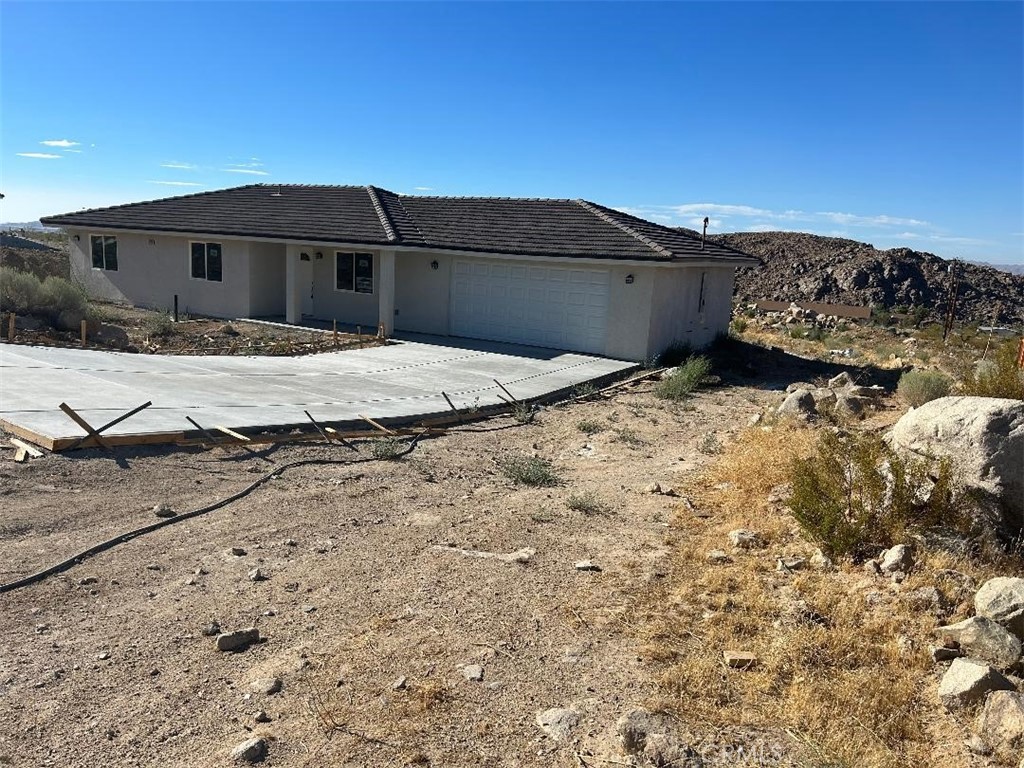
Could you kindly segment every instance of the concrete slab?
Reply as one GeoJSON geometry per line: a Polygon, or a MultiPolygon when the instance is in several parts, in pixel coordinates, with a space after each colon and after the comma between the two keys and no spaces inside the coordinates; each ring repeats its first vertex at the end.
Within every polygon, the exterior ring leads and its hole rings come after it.
{"type": "Polygon", "coordinates": [[[241,430],[308,424],[304,409],[324,423],[357,423],[361,414],[377,420],[412,420],[450,412],[441,392],[446,392],[458,408],[501,404],[501,391],[492,380],[499,380],[519,399],[528,400],[632,368],[636,364],[573,353],[488,342],[417,336],[386,346],[291,358],[271,357],[160,356],[0,344],[0,420],[54,441],[78,438],[85,433],[57,408],[64,401],[96,428],[148,400],[154,405],[109,430],[106,435],[140,435],[192,431],[186,415],[207,427],[218,425],[241,430]]]}

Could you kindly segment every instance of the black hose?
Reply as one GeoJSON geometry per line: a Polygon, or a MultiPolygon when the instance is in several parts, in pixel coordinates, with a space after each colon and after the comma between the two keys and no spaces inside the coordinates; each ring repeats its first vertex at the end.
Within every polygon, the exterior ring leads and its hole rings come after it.
{"type": "MultiPolygon", "coordinates": [[[[120,544],[170,525],[214,511],[247,496],[258,488],[287,470],[303,466],[342,464],[357,464],[378,460],[373,458],[366,457],[357,459],[346,460],[325,458],[297,460],[276,468],[241,490],[212,504],[123,533],[93,546],[57,564],[13,582],[0,585],[0,595],[37,583],[53,575],[66,571],[90,557],[108,550],[120,544]]],[[[397,459],[405,456],[412,452],[420,439],[425,433],[420,431],[408,444],[404,450],[395,454],[392,458],[397,459]]]]}

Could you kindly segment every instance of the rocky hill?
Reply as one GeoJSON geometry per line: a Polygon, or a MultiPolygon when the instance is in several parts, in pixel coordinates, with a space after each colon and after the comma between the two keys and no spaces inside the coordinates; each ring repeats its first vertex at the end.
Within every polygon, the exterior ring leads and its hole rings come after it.
{"type": "Polygon", "coordinates": [[[748,232],[708,236],[713,240],[760,258],[762,266],[740,269],[737,274],[736,296],[741,302],[765,299],[783,301],[798,300],[886,307],[926,307],[937,317],[946,311],[949,265],[954,264],[960,279],[956,314],[961,322],[1024,325],[1024,277],[989,267],[961,261],[948,261],[933,254],[902,248],[879,250],[869,244],[845,239],[793,232],[748,232]]]}

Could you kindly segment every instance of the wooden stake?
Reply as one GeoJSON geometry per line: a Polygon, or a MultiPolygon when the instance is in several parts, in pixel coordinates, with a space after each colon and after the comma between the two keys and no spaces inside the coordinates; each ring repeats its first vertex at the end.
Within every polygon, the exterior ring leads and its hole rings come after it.
{"type": "Polygon", "coordinates": [[[496,379],[493,379],[496,385],[501,388],[504,393],[515,403],[518,403],[518,401],[509,391],[509,390],[496,379]]]}
{"type": "Polygon", "coordinates": [[[250,442],[250,439],[246,436],[223,426],[216,425],[212,428],[243,442],[250,442]]]}
{"type": "Polygon", "coordinates": [[[343,435],[335,429],[331,427],[324,427],[324,431],[333,436],[343,445],[354,452],[358,453],[358,449],[353,445],[347,441],[343,435]]]}
{"type": "Polygon", "coordinates": [[[377,429],[391,436],[397,436],[397,433],[384,426],[364,415],[359,415],[359,417],[377,429]]]}
{"type": "Polygon", "coordinates": [[[35,447],[16,438],[11,438],[10,443],[15,447],[24,451],[33,458],[38,458],[43,456],[43,453],[37,449],[35,447]]]}
{"type": "Polygon", "coordinates": [[[461,412],[455,407],[452,401],[446,393],[443,390],[441,393],[451,409],[456,415],[460,424],[462,424],[463,420],[461,412]]]}
{"type": "MultiPolygon", "coordinates": [[[[129,411],[115,419],[105,424],[96,430],[96,434],[99,434],[118,424],[148,407],[152,405],[152,401],[147,401],[146,403],[129,411]]],[[[88,438],[84,436],[63,450],[68,450],[76,448],[88,438]]]]}
{"type": "Polygon", "coordinates": [[[13,342],[15,335],[15,324],[16,316],[14,312],[11,312],[9,316],[8,327],[8,341],[13,342]]]}
{"type": "Polygon", "coordinates": [[[320,434],[324,439],[325,441],[330,442],[330,438],[328,436],[316,421],[311,415],[308,410],[304,410],[305,415],[307,416],[313,425],[320,434]]]}
{"type": "MultiPolygon", "coordinates": [[[[69,406],[65,403],[61,403],[59,407],[64,413],[83,429],[88,433],[88,437],[91,437],[99,446],[105,450],[110,451],[110,447],[106,444],[95,429],[69,406]]],[[[82,438],[70,447],[75,447],[84,442],[85,438],[82,438]]]]}
{"type": "Polygon", "coordinates": [[[83,319],[80,324],[80,328],[81,344],[84,348],[86,345],[88,324],[87,320],[83,319]]]}
{"type": "Polygon", "coordinates": [[[336,350],[338,346],[338,339],[337,322],[335,318],[333,321],[333,343],[336,350]]]}

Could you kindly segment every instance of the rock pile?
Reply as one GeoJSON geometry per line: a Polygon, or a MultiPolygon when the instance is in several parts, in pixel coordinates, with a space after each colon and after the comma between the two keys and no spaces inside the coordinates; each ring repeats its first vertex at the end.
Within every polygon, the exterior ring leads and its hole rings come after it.
{"type": "Polygon", "coordinates": [[[877,407],[879,400],[886,394],[884,388],[876,386],[867,387],[858,385],[848,373],[844,372],[829,380],[826,387],[819,387],[806,383],[795,383],[787,387],[787,396],[776,412],[779,417],[795,419],[801,421],[811,421],[823,416],[832,415],[844,418],[863,418],[868,410],[877,407]]]}
{"type": "Polygon", "coordinates": [[[1015,765],[1024,746],[1024,693],[1020,689],[1024,682],[1016,676],[1024,667],[1022,644],[1024,637],[1024,578],[998,577],[985,582],[975,595],[975,617],[936,629],[945,653],[936,653],[939,649],[933,649],[933,658],[939,661],[952,658],[941,679],[938,691],[939,700],[950,711],[976,714],[975,735],[970,744],[972,750],[984,754],[991,753],[1004,764],[1015,765]]]}

